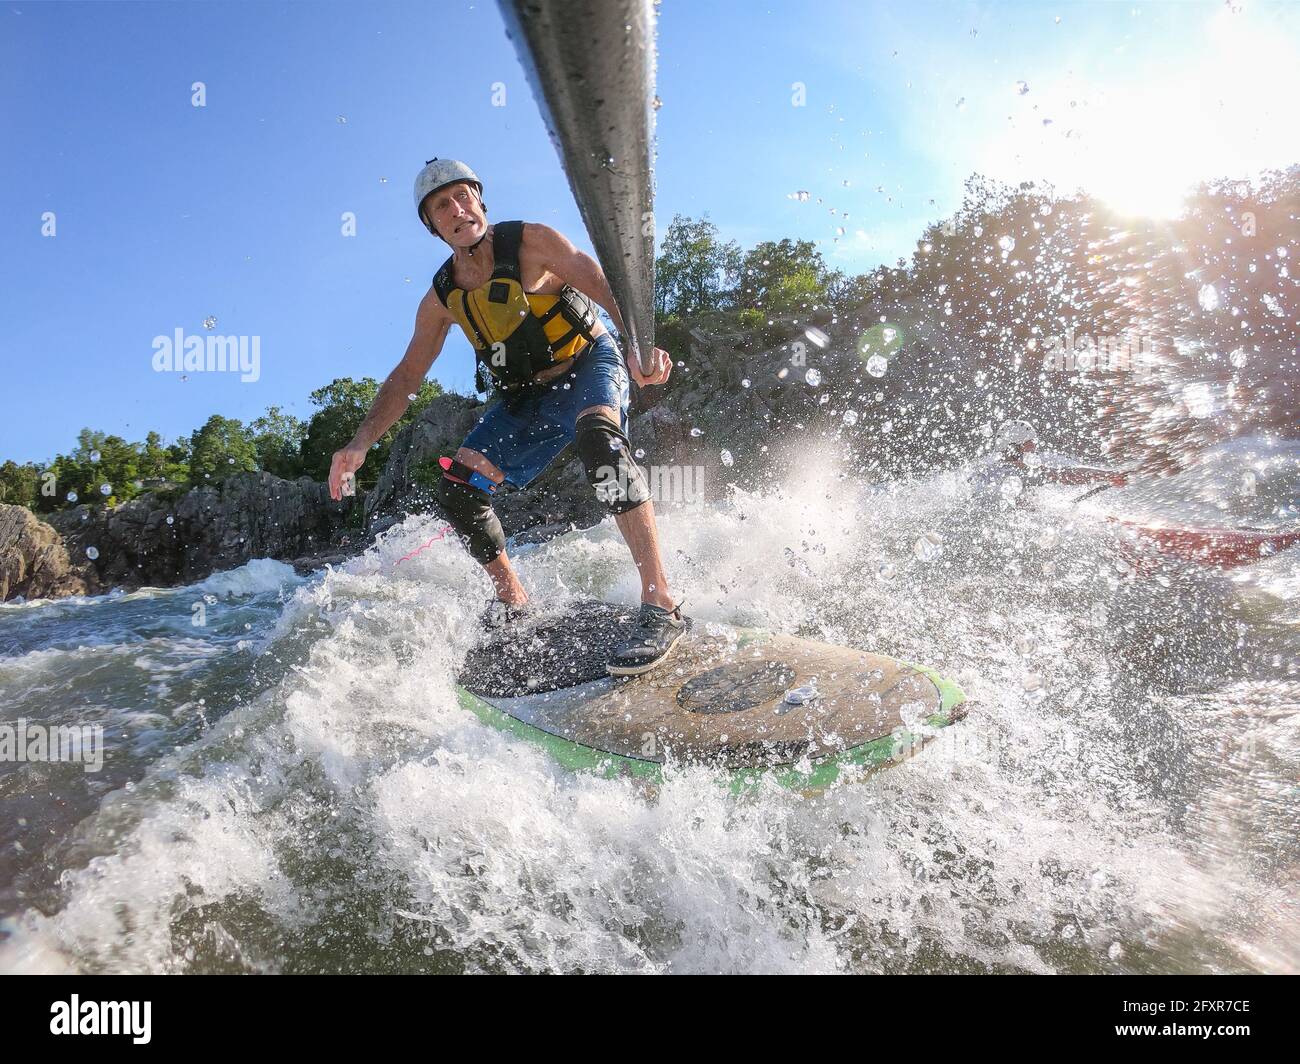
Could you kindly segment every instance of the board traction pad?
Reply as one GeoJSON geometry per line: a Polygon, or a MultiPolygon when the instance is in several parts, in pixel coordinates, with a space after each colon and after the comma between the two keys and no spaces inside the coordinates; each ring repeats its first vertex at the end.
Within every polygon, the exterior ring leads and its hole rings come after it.
{"type": "Polygon", "coordinates": [[[670,758],[737,769],[763,768],[838,755],[945,725],[964,715],[961,691],[930,671],[885,657],[796,637],[714,624],[694,624],[662,667],[636,678],[609,677],[604,669],[610,651],[636,624],[636,608],[580,601],[526,621],[506,639],[489,637],[468,655],[459,683],[493,709],[530,728],[606,755],[659,764],[670,758]],[[788,690],[811,682],[819,696],[803,706],[786,700],[788,690]]]}

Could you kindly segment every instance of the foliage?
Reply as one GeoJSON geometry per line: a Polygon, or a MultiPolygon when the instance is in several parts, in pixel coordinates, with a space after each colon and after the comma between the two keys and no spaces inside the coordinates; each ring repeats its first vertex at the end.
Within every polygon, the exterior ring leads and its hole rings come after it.
{"type": "Polygon", "coordinates": [[[191,438],[192,447],[189,464],[190,483],[195,486],[218,483],[235,473],[253,471],[257,469],[257,449],[252,435],[239,420],[213,415],[191,438]]]}

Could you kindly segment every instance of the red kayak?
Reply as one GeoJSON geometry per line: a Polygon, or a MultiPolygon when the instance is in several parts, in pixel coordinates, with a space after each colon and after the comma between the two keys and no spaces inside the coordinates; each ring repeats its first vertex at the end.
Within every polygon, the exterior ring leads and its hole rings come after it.
{"type": "Polygon", "coordinates": [[[1148,524],[1117,518],[1108,519],[1133,532],[1140,541],[1152,545],[1161,552],[1181,559],[1219,568],[1227,569],[1257,561],[1300,542],[1300,529],[1287,530],[1194,528],[1148,524]]]}

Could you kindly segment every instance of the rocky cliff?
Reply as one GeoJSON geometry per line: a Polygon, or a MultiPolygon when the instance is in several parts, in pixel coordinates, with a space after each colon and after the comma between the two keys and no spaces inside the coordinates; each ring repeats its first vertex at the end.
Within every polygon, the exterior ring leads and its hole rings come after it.
{"type": "Polygon", "coordinates": [[[0,504],[0,600],[50,598],[96,593],[100,588],[92,566],[74,563],[57,530],[41,521],[25,507],[0,504]]]}
{"type": "Polygon", "coordinates": [[[216,486],[191,490],[173,501],[151,493],[109,510],[82,506],[54,515],[51,522],[62,535],[73,560],[91,565],[99,582],[107,587],[166,586],[203,579],[214,571],[233,568],[261,556],[289,560],[336,548],[344,534],[349,504],[330,501],[326,485],[304,478],[289,482],[265,473],[242,473],[216,486]]]}

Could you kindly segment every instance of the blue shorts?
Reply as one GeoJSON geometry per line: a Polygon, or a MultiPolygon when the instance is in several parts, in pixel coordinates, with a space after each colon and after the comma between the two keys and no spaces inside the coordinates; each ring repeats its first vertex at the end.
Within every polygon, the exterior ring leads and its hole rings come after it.
{"type": "Polygon", "coordinates": [[[487,408],[479,422],[466,437],[461,446],[480,453],[505,474],[505,481],[516,487],[527,487],[574,439],[575,422],[580,412],[593,406],[607,406],[620,411],[620,428],[626,433],[630,394],[627,366],[611,335],[606,331],[574,359],[569,371],[541,384],[498,396],[487,408]]]}

